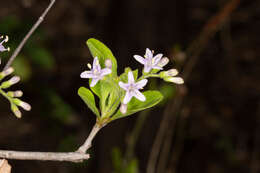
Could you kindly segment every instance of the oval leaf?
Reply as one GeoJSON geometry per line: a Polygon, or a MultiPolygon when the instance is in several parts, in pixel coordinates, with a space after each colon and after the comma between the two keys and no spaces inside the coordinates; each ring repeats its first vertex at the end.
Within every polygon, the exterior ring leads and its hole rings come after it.
{"type": "Polygon", "coordinates": [[[105,67],[105,61],[106,59],[110,59],[112,62],[112,76],[117,76],[117,63],[116,59],[109,48],[101,42],[93,38],[91,38],[87,40],[87,46],[88,46],[93,57],[98,57],[99,61],[101,65],[101,67],[105,67]]]}
{"type": "Polygon", "coordinates": [[[112,120],[113,120],[128,116],[135,113],[140,111],[154,106],[160,102],[163,98],[163,96],[159,91],[155,91],[149,90],[151,91],[146,91],[142,93],[146,96],[146,101],[142,102],[135,98],[131,98],[133,99],[128,103],[127,108],[128,106],[126,114],[122,114],[119,109],[117,112],[112,118],[112,120]]]}
{"type": "Polygon", "coordinates": [[[99,117],[100,117],[100,114],[97,108],[95,103],[95,99],[94,96],[90,90],[84,87],[80,87],[78,91],[78,94],[90,109],[99,117]]]}

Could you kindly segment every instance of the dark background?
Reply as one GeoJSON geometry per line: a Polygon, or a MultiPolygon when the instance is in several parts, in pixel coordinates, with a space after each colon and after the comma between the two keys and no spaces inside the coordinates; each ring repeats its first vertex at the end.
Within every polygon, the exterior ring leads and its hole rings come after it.
{"type": "MultiPolygon", "coordinates": [[[[9,161],[13,168],[13,172],[29,172],[68,173],[72,172],[123,173],[131,169],[146,172],[149,159],[157,132],[162,128],[166,129],[162,139],[161,151],[155,166],[164,165],[158,168],[157,173],[191,173],[226,173],[230,172],[243,173],[256,173],[260,171],[260,116],[260,61],[259,57],[260,49],[259,33],[260,29],[260,1],[254,0],[220,0],[216,1],[202,0],[77,0],[58,0],[48,14],[44,22],[26,45],[14,63],[16,73],[22,77],[23,81],[11,89],[21,89],[25,92],[22,99],[32,104],[32,111],[23,113],[22,119],[17,119],[11,112],[7,101],[2,97],[0,107],[1,112],[0,121],[0,148],[11,150],[46,151],[73,151],[82,144],[95,122],[95,117],[76,93],[79,86],[87,86],[87,80],[79,78],[79,74],[87,68],[86,64],[93,61],[85,42],[89,38],[93,37],[102,41],[112,50],[118,61],[119,73],[123,72],[124,67],[141,68],[131,55],[137,54],[142,55],[146,47],[154,49],[157,53],[161,52],[170,58],[172,63],[167,68],[173,66],[181,71],[181,75],[186,76],[185,85],[176,89],[174,85],[170,85],[172,98],[148,112],[136,114],[127,118],[118,120],[105,127],[96,137],[90,151],[92,159],[80,164],[53,162],[27,161],[9,161]],[[134,150],[130,157],[126,154],[129,150],[129,137],[138,122],[143,122],[139,117],[148,115],[141,126],[141,131],[134,150]],[[164,116],[168,117],[167,123],[160,124],[164,116]],[[223,9],[228,4],[235,10],[223,9]]],[[[48,4],[48,0],[1,0],[0,11],[0,34],[9,35],[10,39],[7,45],[11,47],[12,52],[48,4]]],[[[3,53],[2,66],[3,67],[12,53],[3,53]]],[[[162,81],[157,80],[153,81],[159,90],[163,90],[162,81]]]]}

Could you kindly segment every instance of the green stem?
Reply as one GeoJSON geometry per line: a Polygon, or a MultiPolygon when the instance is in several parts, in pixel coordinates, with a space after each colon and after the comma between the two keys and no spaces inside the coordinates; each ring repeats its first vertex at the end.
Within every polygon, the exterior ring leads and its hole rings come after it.
{"type": "Polygon", "coordinates": [[[5,98],[9,100],[10,103],[12,103],[12,99],[1,89],[0,90],[0,94],[2,94],[5,98]]]}

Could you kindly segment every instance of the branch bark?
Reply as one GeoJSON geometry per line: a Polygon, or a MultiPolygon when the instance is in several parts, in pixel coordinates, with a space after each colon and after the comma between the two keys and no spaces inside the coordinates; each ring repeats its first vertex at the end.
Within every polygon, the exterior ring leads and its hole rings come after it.
{"type": "Polygon", "coordinates": [[[80,146],[78,150],[74,152],[44,152],[18,151],[0,150],[0,158],[6,159],[23,160],[31,160],[50,161],[60,161],[77,162],[81,162],[90,158],[90,155],[85,152],[91,147],[92,141],[98,132],[103,126],[97,123],[93,126],[93,127],[90,133],[85,142],[82,146],[80,146]]]}
{"type": "Polygon", "coordinates": [[[98,132],[102,127],[105,127],[103,126],[102,126],[97,123],[96,123],[92,129],[88,137],[85,141],[83,145],[79,147],[80,148],[76,151],[79,153],[86,153],[87,150],[91,147],[92,143],[92,141],[98,132]]]}
{"type": "Polygon", "coordinates": [[[77,162],[81,162],[90,158],[89,154],[80,153],[76,152],[32,152],[18,151],[14,151],[0,150],[0,158],[10,159],[19,160],[32,160],[51,161],[60,161],[77,162]]]}
{"type": "Polygon", "coordinates": [[[12,55],[5,66],[4,69],[5,70],[9,67],[10,67],[12,63],[17,56],[20,52],[23,47],[27,41],[34,32],[42,22],[49,11],[54,4],[55,2],[55,0],[51,0],[48,6],[39,18],[36,23],[35,23],[27,34],[21,42],[18,47],[17,47],[12,55]]]}

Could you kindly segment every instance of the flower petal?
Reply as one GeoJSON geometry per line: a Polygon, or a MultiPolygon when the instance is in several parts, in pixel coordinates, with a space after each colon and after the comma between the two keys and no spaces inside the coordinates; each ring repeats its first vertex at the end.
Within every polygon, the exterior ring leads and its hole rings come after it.
{"type": "Polygon", "coordinates": [[[139,63],[144,64],[146,63],[144,62],[146,62],[144,58],[138,55],[134,55],[134,57],[139,63]]]}
{"type": "Polygon", "coordinates": [[[91,82],[90,87],[94,87],[97,83],[99,80],[99,78],[93,78],[91,82]]]}
{"type": "Polygon", "coordinates": [[[155,56],[153,62],[154,60],[154,65],[158,63],[161,59],[163,55],[164,54],[158,54],[155,56]]]}
{"type": "Polygon", "coordinates": [[[146,79],[144,79],[136,83],[136,88],[139,89],[143,88],[147,83],[149,81],[146,79]]]}
{"type": "Polygon", "coordinates": [[[119,84],[120,87],[127,91],[128,89],[129,84],[126,84],[120,81],[119,84]]]}
{"type": "Polygon", "coordinates": [[[107,68],[105,68],[101,70],[101,75],[104,76],[111,73],[112,72],[111,69],[107,68]]]}
{"type": "Polygon", "coordinates": [[[153,54],[151,50],[148,48],[146,48],[146,52],[145,56],[147,57],[144,57],[150,59],[153,58],[153,54]]]}
{"type": "Polygon", "coordinates": [[[93,68],[92,66],[93,70],[97,69],[96,70],[100,71],[101,69],[99,62],[98,57],[95,57],[93,63],[93,68]]]}
{"type": "Polygon", "coordinates": [[[128,84],[133,83],[135,82],[134,77],[132,71],[129,71],[128,74],[128,84]]]}
{"type": "Polygon", "coordinates": [[[0,52],[5,52],[3,51],[9,50],[7,49],[2,45],[0,45],[0,52]]]}
{"type": "Polygon", "coordinates": [[[151,68],[152,70],[151,66],[149,66],[145,65],[144,68],[144,72],[146,73],[150,72],[151,68]]]}
{"type": "Polygon", "coordinates": [[[132,92],[126,92],[126,94],[123,101],[123,104],[126,104],[131,100],[133,96],[132,92]]]}
{"type": "Polygon", "coordinates": [[[157,69],[162,70],[163,68],[159,66],[153,66],[153,69],[157,69]]]}
{"type": "Polygon", "coordinates": [[[139,91],[137,90],[133,91],[135,92],[134,98],[135,96],[138,100],[142,101],[145,101],[146,100],[145,96],[139,91]]]}
{"type": "Polygon", "coordinates": [[[80,76],[82,78],[93,78],[94,76],[92,72],[93,71],[85,71],[81,73],[80,76]]]}

